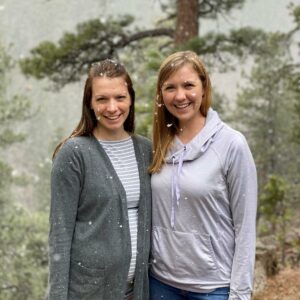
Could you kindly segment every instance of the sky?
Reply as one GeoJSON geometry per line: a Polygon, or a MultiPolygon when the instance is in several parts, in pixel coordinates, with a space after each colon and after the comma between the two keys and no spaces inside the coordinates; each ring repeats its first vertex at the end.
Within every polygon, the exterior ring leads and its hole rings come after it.
{"type": "Polygon", "coordinates": [[[227,27],[237,27],[235,28],[246,26],[261,28],[267,31],[287,31],[291,29],[293,25],[291,18],[289,15],[288,4],[292,2],[300,4],[300,0],[246,0],[244,7],[240,10],[235,12],[231,19],[225,18],[227,19],[220,20],[220,25],[227,27]]]}

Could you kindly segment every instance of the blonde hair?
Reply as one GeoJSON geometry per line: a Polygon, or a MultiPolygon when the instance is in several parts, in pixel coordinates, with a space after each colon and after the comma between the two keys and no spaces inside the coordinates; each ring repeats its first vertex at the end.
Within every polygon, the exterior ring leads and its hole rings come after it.
{"type": "Polygon", "coordinates": [[[209,108],[210,108],[212,100],[212,90],[209,75],[203,63],[197,55],[197,54],[191,51],[182,51],[171,54],[163,61],[160,67],[157,81],[156,92],[156,96],[154,102],[153,129],[153,144],[154,154],[153,161],[148,170],[152,173],[159,172],[163,164],[167,152],[175,136],[178,132],[178,119],[171,114],[166,108],[163,103],[162,92],[162,87],[168,78],[186,64],[190,64],[198,74],[203,86],[204,94],[200,108],[200,113],[206,117],[209,108]],[[167,124],[174,124],[168,128],[167,124]]]}

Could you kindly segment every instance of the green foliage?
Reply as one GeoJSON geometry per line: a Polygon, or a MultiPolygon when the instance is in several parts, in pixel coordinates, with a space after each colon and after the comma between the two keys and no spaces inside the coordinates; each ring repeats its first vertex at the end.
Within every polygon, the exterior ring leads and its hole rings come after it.
{"type": "MultiPolygon", "coordinates": [[[[77,27],[76,33],[65,33],[63,37],[59,40],[57,44],[47,41],[43,42],[31,51],[31,56],[20,61],[20,65],[24,74],[33,76],[37,78],[50,78],[57,86],[63,86],[68,83],[79,80],[82,75],[86,73],[89,66],[92,62],[103,59],[108,57],[122,55],[123,51],[136,52],[136,48],[140,49],[140,42],[148,38],[152,38],[152,49],[153,47],[153,37],[161,37],[157,40],[156,51],[160,52],[164,48],[168,48],[169,52],[174,50],[173,38],[175,25],[176,9],[175,1],[170,1],[166,6],[162,5],[166,15],[166,19],[158,23],[158,25],[165,24],[166,28],[161,28],[157,27],[152,30],[140,30],[138,27],[133,30],[129,27],[133,22],[133,17],[128,15],[120,16],[116,19],[111,17],[107,20],[97,19],[80,24],[77,27]]],[[[252,44],[259,36],[255,30],[245,29],[244,32],[232,33],[229,37],[223,34],[210,33],[201,39],[195,38],[187,45],[182,45],[186,49],[193,49],[202,56],[207,54],[220,58],[220,52],[224,51],[228,53],[233,53],[238,52],[236,45],[249,46],[251,40],[252,44]]],[[[205,18],[214,19],[220,14],[228,14],[231,10],[241,8],[245,0],[211,0],[207,1],[199,1],[199,18],[205,18]]],[[[155,61],[151,59],[152,69],[157,67],[155,61]]],[[[135,60],[137,56],[130,54],[131,60],[135,60]]],[[[224,57],[222,64],[227,61],[224,57]]]]}
{"type": "Polygon", "coordinates": [[[228,113],[228,109],[227,111],[226,107],[229,107],[229,101],[226,95],[222,94],[220,94],[216,89],[215,91],[214,89],[213,94],[212,108],[217,111],[223,121],[227,122],[227,121],[229,122],[228,118],[231,116],[228,113]]]}
{"type": "Polygon", "coordinates": [[[260,55],[261,53],[266,51],[266,47],[265,42],[267,35],[264,31],[258,29],[254,29],[250,27],[245,27],[232,30],[228,34],[209,32],[202,36],[193,38],[186,44],[182,45],[181,49],[188,49],[197,53],[205,59],[206,64],[214,66],[217,64],[220,71],[226,71],[234,69],[247,59],[251,55],[260,55]]]}
{"type": "MultiPolygon", "coordinates": [[[[298,116],[298,121],[295,122],[293,128],[293,141],[299,144],[300,144],[300,121],[299,123],[300,115],[300,63],[298,62],[297,66],[292,66],[291,70],[292,74],[291,80],[290,83],[290,89],[293,90],[296,96],[296,101],[295,99],[294,107],[295,111],[298,116]]],[[[300,31],[300,5],[296,6],[295,7],[292,3],[291,6],[292,14],[294,18],[294,22],[296,23],[296,27],[292,32],[292,34],[295,34],[300,31]]],[[[298,43],[298,52],[300,49],[300,43],[298,43]]]]}
{"type": "Polygon", "coordinates": [[[6,271],[0,273],[0,300],[34,300],[42,299],[45,294],[47,279],[47,251],[46,246],[48,217],[42,214],[30,214],[22,208],[12,204],[6,209],[6,213],[1,216],[0,245],[1,269],[6,271]]]}
{"type": "Polygon", "coordinates": [[[298,29],[300,28],[300,5],[296,6],[292,3],[290,4],[290,8],[292,12],[293,13],[291,13],[294,19],[294,23],[295,22],[298,29]]]}
{"type": "Polygon", "coordinates": [[[50,205],[50,194],[51,196],[50,187],[50,177],[52,166],[52,155],[55,148],[60,141],[63,140],[65,134],[63,128],[58,127],[54,132],[51,138],[49,145],[49,153],[47,157],[38,163],[36,171],[37,173],[36,183],[37,182],[35,190],[34,188],[35,209],[38,211],[49,213],[50,205]]]}
{"type": "MultiPolygon", "coordinates": [[[[199,6],[198,13],[200,18],[211,19],[215,19],[219,15],[225,15],[229,14],[233,10],[242,8],[246,0],[208,0],[210,1],[204,0],[199,0],[199,6]]],[[[176,0],[171,0],[167,2],[162,2],[161,5],[162,10],[166,13],[166,17],[163,21],[173,19],[176,17],[175,7],[176,7],[176,0]]]]}
{"type": "Polygon", "coordinates": [[[82,23],[77,26],[77,33],[65,33],[63,37],[59,40],[58,45],[52,42],[46,41],[42,42],[35,48],[31,50],[32,58],[26,58],[20,61],[21,68],[24,74],[33,76],[39,79],[47,77],[61,85],[80,79],[81,75],[86,73],[88,68],[91,63],[114,55],[115,51],[119,48],[125,46],[121,42],[124,37],[127,33],[126,29],[133,21],[133,17],[126,15],[122,15],[116,21],[111,18],[104,20],[95,19],[82,23]]]}
{"type": "Polygon", "coordinates": [[[17,141],[22,142],[25,138],[24,134],[20,133],[16,133],[11,130],[11,129],[6,128],[1,132],[0,137],[0,147],[4,148],[5,147],[17,141]]]}
{"type": "MultiPolygon", "coordinates": [[[[15,133],[11,128],[14,123],[27,117],[28,115],[29,103],[27,99],[22,98],[15,96],[9,99],[6,94],[7,73],[12,65],[11,59],[7,55],[3,48],[2,48],[0,44],[0,150],[3,149],[12,143],[23,140],[24,137],[25,136],[19,133],[15,133]]],[[[0,160],[0,191],[0,203],[4,202],[4,196],[11,181],[11,168],[4,162],[0,160]]]]}
{"type": "Polygon", "coordinates": [[[49,213],[50,199],[50,177],[52,165],[52,162],[50,158],[46,158],[46,159],[37,165],[37,183],[36,187],[34,191],[35,206],[35,210],[49,213]]]}
{"type": "Polygon", "coordinates": [[[121,58],[132,77],[134,82],[134,86],[136,93],[135,109],[136,113],[136,123],[137,125],[136,132],[147,137],[151,138],[152,134],[152,128],[153,108],[156,85],[157,73],[160,65],[164,57],[164,51],[158,51],[153,45],[152,40],[144,40],[138,46],[133,49],[128,49],[123,51],[121,58]],[[132,56],[134,56],[135,60],[132,60],[132,56]]]}
{"type": "MultiPolygon", "coordinates": [[[[293,141],[299,144],[300,144],[300,127],[299,123],[295,122],[293,130],[293,141]]],[[[300,88],[299,89],[297,100],[294,106],[295,111],[299,118],[300,120],[300,88]]],[[[299,76],[298,85],[300,87],[300,77],[299,76]]]]}
{"type": "Polygon", "coordinates": [[[287,190],[287,186],[283,179],[274,175],[271,175],[260,196],[261,210],[262,214],[264,215],[266,220],[272,224],[272,228],[276,228],[276,224],[279,216],[283,215],[282,208],[285,198],[286,190],[287,190]]]}
{"type": "Polygon", "coordinates": [[[295,180],[295,175],[299,162],[297,153],[298,147],[291,145],[288,147],[290,155],[286,155],[287,148],[292,138],[292,130],[294,123],[298,117],[295,113],[294,107],[296,102],[299,97],[296,87],[292,84],[294,79],[294,63],[288,54],[284,45],[285,36],[277,34],[270,33],[265,40],[265,46],[256,58],[256,63],[252,70],[251,75],[248,79],[247,86],[243,87],[238,95],[237,104],[238,109],[235,118],[242,125],[240,129],[247,132],[256,161],[260,182],[260,187],[265,185],[269,174],[278,174],[286,177],[286,174],[293,174],[286,180],[295,180]]]}
{"type": "Polygon", "coordinates": [[[238,95],[237,104],[237,112],[234,117],[240,125],[240,129],[246,133],[255,158],[258,174],[260,195],[259,200],[259,234],[273,234],[276,238],[278,248],[281,254],[281,262],[284,266],[286,260],[286,245],[287,233],[290,229],[293,209],[299,209],[299,200],[300,162],[299,155],[300,147],[290,142],[295,136],[296,128],[299,128],[299,111],[294,109],[300,106],[299,63],[292,58],[289,50],[293,44],[290,33],[285,34],[279,33],[269,33],[261,41],[260,46],[254,57],[255,64],[247,83],[238,95]]]}
{"type": "Polygon", "coordinates": [[[199,7],[199,14],[207,18],[212,18],[216,17],[217,14],[228,14],[231,10],[236,9],[240,9],[243,5],[245,2],[245,0],[212,0],[210,1],[200,0],[199,7]]]}
{"type": "Polygon", "coordinates": [[[285,34],[277,33],[269,33],[262,39],[254,56],[254,64],[249,77],[244,73],[241,78],[245,80],[237,98],[237,109],[234,115],[238,128],[246,134],[254,156],[258,173],[259,187],[259,201],[258,214],[259,234],[275,234],[281,254],[281,262],[285,264],[286,233],[289,229],[292,209],[299,209],[299,203],[300,161],[299,157],[300,145],[291,142],[295,137],[295,128],[299,126],[299,114],[295,109],[300,102],[299,83],[299,64],[291,57],[289,49],[294,45],[289,32],[285,34]]]}
{"type": "MultiPolygon", "coordinates": [[[[7,164],[0,160],[0,217],[1,215],[1,210],[4,214],[5,206],[5,204],[8,200],[7,199],[7,188],[11,182],[12,178],[11,177],[11,169],[7,164]]],[[[1,221],[0,219],[0,223],[1,225],[1,221]]]]}
{"type": "Polygon", "coordinates": [[[11,128],[16,121],[21,120],[26,120],[29,116],[30,104],[29,100],[23,97],[17,96],[7,97],[6,91],[7,79],[6,73],[8,72],[12,65],[11,59],[8,57],[3,48],[2,49],[0,45],[0,149],[5,147],[16,141],[21,141],[24,139],[24,135],[20,133],[15,133],[11,128]]]}
{"type": "MultiPolygon", "coordinates": [[[[13,183],[12,168],[5,161],[0,160],[0,263],[2,272],[0,272],[0,300],[29,300],[42,299],[45,293],[45,289],[47,281],[47,259],[46,246],[48,217],[42,213],[30,214],[23,208],[15,204],[17,200],[12,198],[10,191],[13,183]]],[[[11,60],[0,45],[0,144],[1,152],[15,142],[21,142],[24,138],[23,134],[15,132],[14,127],[16,123],[24,120],[30,116],[30,103],[28,99],[18,96],[9,97],[6,92],[6,88],[9,78],[8,73],[12,64],[11,60]]]]}
{"type": "Polygon", "coordinates": [[[286,238],[289,222],[292,216],[292,212],[290,202],[287,198],[287,191],[289,187],[283,179],[275,175],[271,175],[267,183],[264,187],[262,193],[260,197],[260,201],[261,205],[260,210],[265,222],[270,225],[264,228],[265,233],[272,234],[275,236],[278,243],[278,246],[281,252],[281,262],[284,266],[285,262],[285,246],[286,238]],[[269,231],[265,229],[269,227],[269,231]]]}
{"type": "Polygon", "coordinates": [[[162,52],[157,50],[158,49],[151,49],[146,53],[147,55],[146,62],[146,66],[148,70],[150,70],[154,72],[158,72],[160,65],[164,58],[162,52]]]}

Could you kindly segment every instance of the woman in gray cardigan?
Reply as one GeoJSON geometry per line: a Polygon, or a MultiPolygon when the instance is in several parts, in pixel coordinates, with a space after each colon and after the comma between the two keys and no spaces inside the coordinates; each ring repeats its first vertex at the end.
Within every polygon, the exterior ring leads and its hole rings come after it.
{"type": "Polygon", "coordinates": [[[134,106],[135,94],[130,77],[123,66],[119,62],[107,59],[91,66],[85,85],[83,99],[81,120],[70,136],[58,145],[54,153],[53,167],[51,177],[51,200],[49,246],[49,299],[54,300],[81,299],[90,299],[121,300],[126,299],[143,300],[148,299],[148,263],[150,243],[151,192],[150,187],[150,177],[147,169],[151,161],[152,152],[150,141],[140,136],[134,135],[134,106]]]}

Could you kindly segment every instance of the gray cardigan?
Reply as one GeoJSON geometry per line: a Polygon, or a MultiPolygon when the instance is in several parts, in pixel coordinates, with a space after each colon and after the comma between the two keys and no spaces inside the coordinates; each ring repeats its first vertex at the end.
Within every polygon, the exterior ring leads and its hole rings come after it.
{"type": "MultiPolygon", "coordinates": [[[[131,243],[127,212],[126,193],[107,155],[97,140],[93,137],[78,137],[67,140],[56,156],[53,165],[51,177],[51,199],[49,245],[49,299],[55,300],[80,299],[88,299],[123,300],[125,295],[127,278],[131,256],[131,243]]],[[[137,258],[134,287],[134,300],[143,300],[148,299],[148,263],[150,243],[151,198],[150,177],[147,170],[152,154],[150,141],[140,136],[132,136],[140,177],[140,196],[138,225],[137,258]]]]}

